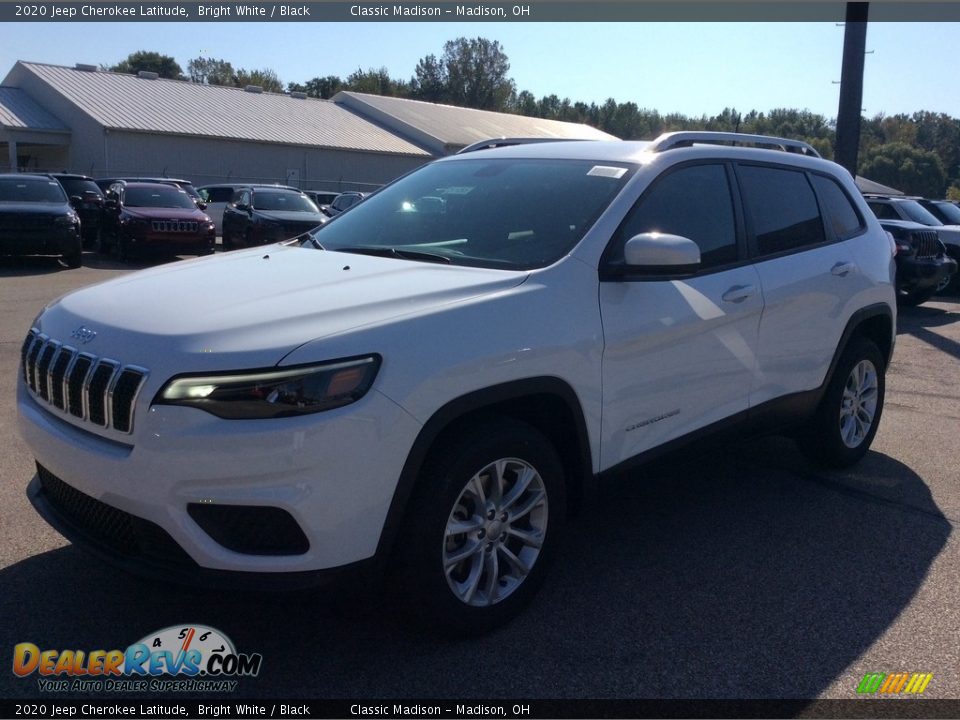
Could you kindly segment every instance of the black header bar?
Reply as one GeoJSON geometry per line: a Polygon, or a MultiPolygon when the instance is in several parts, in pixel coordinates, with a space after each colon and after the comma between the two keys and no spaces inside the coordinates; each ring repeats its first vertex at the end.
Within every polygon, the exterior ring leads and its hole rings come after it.
{"type": "MultiPolygon", "coordinates": [[[[652,1],[642,0],[529,0],[522,2],[459,3],[455,2],[284,2],[116,2],[63,0],[51,2],[0,2],[0,21],[9,22],[339,22],[663,22],[671,21],[738,22],[844,22],[845,2],[687,0],[652,1]]],[[[895,2],[872,2],[870,12],[870,22],[927,22],[960,21],[960,2],[911,2],[899,0],[895,2]]]]}

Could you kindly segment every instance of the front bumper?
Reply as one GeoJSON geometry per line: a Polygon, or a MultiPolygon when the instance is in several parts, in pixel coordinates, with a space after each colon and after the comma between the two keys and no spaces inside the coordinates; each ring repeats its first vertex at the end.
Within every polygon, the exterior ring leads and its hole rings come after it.
{"type": "Polygon", "coordinates": [[[917,259],[913,258],[898,258],[896,279],[897,289],[902,292],[909,292],[933,288],[940,284],[944,280],[957,272],[958,265],[955,260],[947,256],[917,259]]]}
{"type": "Polygon", "coordinates": [[[296,575],[331,569],[345,570],[374,557],[401,469],[420,427],[408,414],[374,390],[353,405],[309,417],[229,422],[192,408],[167,406],[141,407],[129,445],[87,431],[45,409],[30,395],[21,379],[18,385],[19,430],[42,468],[27,492],[40,514],[69,539],[129,568],[152,575],[177,575],[190,583],[236,571],[250,579],[259,574],[293,574],[293,584],[312,584],[315,579],[296,575]],[[190,514],[188,506],[200,503],[279,508],[292,516],[308,540],[308,549],[300,554],[282,555],[249,554],[232,550],[213,539],[190,514]],[[89,521],[89,513],[71,514],[50,500],[50,491],[39,478],[44,472],[67,487],[60,494],[72,499],[68,506],[87,505],[128,527],[118,544],[97,529],[101,523],[89,521]]]}
{"type": "Polygon", "coordinates": [[[42,231],[3,232],[0,236],[0,255],[61,255],[76,251],[79,238],[77,231],[71,228],[42,231]]]}

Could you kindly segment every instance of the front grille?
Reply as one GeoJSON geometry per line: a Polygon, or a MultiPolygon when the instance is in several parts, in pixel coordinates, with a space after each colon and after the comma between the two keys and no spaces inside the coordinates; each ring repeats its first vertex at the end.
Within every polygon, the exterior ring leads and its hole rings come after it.
{"type": "Polygon", "coordinates": [[[916,258],[925,258],[936,257],[940,255],[940,243],[937,231],[916,231],[911,234],[911,240],[916,252],[916,258]]]}
{"type": "Polygon", "coordinates": [[[38,464],[38,474],[42,488],[52,506],[68,521],[93,539],[122,554],[131,554],[136,547],[136,538],[131,518],[129,514],[105,504],[73,488],[38,464]]]}
{"type": "Polygon", "coordinates": [[[0,231],[11,231],[30,232],[49,231],[55,227],[54,221],[57,216],[40,214],[39,215],[27,214],[3,213],[0,217],[0,231]]]}
{"type": "Polygon", "coordinates": [[[151,222],[151,227],[154,232],[187,233],[196,233],[198,229],[199,225],[197,221],[185,221],[172,219],[170,220],[155,220],[151,222]]]}
{"type": "Polygon", "coordinates": [[[54,511],[74,530],[96,545],[128,558],[171,567],[195,567],[196,563],[160,526],[106,504],[75,489],[42,466],[37,464],[38,477],[45,498],[54,511]]]}
{"type": "Polygon", "coordinates": [[[129,433],[133,430],[134,408],[139,391],[148,374],[147,369],[84,353],[31,329],[21,348],[21,360],[24,379],[34,397],[53,408],[101,427],[129,433]]]}

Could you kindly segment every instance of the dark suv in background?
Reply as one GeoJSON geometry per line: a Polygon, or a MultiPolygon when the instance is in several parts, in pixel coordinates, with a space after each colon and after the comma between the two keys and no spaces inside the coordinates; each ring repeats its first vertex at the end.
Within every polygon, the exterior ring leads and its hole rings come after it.
{"type": "Polygon", "coordinates": [[[222,224],[222,243],[224,251],[233,249],[267,244],[292,238],[325,223],[328,219],[306,195],[300,191],[273,186],[248,186],[240,188],[235,192],[232,200],[224,209],[222,224]]]}
{"type": "Polygon", "coordinates": [[[957,262],[948,255],[936,228],[909,221],[884,219],[879,221],[882,227],[893,236],[896,247],[896,284],[898,301],[906,305],[917,305],[926,301],[947,287],[957,272],[957,262]]]}
{"type": "Polygon", "coordinates": [[[74,207],[81,220],[81,231],[84,247],[94,247],[99,237],[104,196],[100,188],[92,178],[81,174],[54,173],[50,175],[60,183],[68,197],[78,197],[81,201],[74,207]]]}
{"type": "Polygon", "coordinates": [[[69,198],[60,183],[49,175],[19,174],[2,174],[0,178],[0,255],[59,255],[67,266],[73,268],[80,267],[82,260],[81,221],[74,207],[80,204],[80,198],[76,196],[69,198]]]}

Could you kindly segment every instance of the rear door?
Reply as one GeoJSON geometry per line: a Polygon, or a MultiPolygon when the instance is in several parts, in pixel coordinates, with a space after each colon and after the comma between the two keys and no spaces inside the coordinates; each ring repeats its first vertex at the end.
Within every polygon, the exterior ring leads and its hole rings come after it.
{"type": "Polygon", "coordinates": [[[741,163],[736,166],[744,207],[747,230],[764,294],[764,310],[760,328],[758,351],[759,369],[751,394],[751,406],[792,393],[814,389],[823,382],[847,322],[855,296],[869,284],[856,262],[857,254],[849,240],[866,232],[866,225],[840,184],[830,177],[792,167],[741,163]]]}

